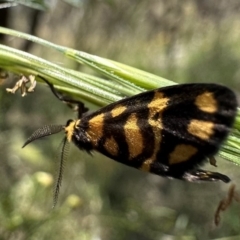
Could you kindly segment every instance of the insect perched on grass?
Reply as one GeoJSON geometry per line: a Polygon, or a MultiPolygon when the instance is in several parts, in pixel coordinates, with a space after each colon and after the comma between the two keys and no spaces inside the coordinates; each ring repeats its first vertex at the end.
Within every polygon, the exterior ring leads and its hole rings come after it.
{"type": "MultiPolygon", "coordinates": [[[[87,113],[82,103],[65,98],[56,91],[52,85],[44,79],[50,87],[55,96],[62,100],[72,103],[77,103],[79,107],[78,120],[68,120],[66,125],[55,125],[45,126],[35,131],[32,135],[26,142],[24,146],[37,139],[63,131],[65,131],[65,135],[64,142],[61,154],[61,162],[63,161],[65,144],[68,142],[73,142],[80,149],[90,153],[93,149],[112,159],[119,162],[138,169],[156,174],[164,177],[175,178],[193,182],[198,181],[215,181],[220,180],[224,182],[231,181],[228,177],[220,173],[207,171],[197,168],[201,165],[208,159],[211,159],[218,151],[221,145],[227,137],[234,121],[237,109],[237,103],[235,94],[229,89],[223,86],[216,84],[185,84],[166,87],[146,92],[115,102],[92,113],[87,113]]],[[[57,198],[62,176],[62,163],[58,180],[55,192],[55,203],[57,198]]]]}

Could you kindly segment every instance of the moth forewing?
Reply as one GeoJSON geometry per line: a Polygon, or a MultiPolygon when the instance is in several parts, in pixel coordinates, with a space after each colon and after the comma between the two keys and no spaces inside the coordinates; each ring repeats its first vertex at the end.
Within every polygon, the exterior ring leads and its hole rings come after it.
{"type": "MultiPolygon", "coordinates": [[[[237,105],[236,98],[233,92],[227,88],[216,84],[184,84],[159,89],[142,93],[109,105],[91,114],[84,116],[73,134],[74,142],[79,146],[87,141],[93,149],[117,161],[133,167],[154,173],[159,175],[183,179],[184,173],[195,169],[200,165],[202,165],[207,158],[211,158],[219,149],[229,132],[235,118],[237,105]],[[81,137],[76,137],[81,133],[81,137]],[[82,137],[86,141],[81,141],[82,137]]],[[[194,180],[205,180],[210,174],[203,174],[202,169],[198,179],[193,172],[194,180]]],[[[215,180],[213,176],[208,180],[215,180]]],[[[184,178],[185,181],[192,178],[184,178]]]]}

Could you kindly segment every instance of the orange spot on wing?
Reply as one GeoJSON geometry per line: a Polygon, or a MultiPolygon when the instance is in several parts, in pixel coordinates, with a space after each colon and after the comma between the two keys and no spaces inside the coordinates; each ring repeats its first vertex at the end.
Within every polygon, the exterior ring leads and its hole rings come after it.
{"type": "Polygon", "coordinates": [[[107,138],[104,144],[104,147],[111,155],[116,156],[118,155],[118,149],[119,151],[118,145],[114,138],[112,136],[109,138],[107,138]]]}
{"type": "Polygon", "coordinates": [[[169,164],[175,164],[187,161],[195,154],[197,153],[198,149],[194,147],[191,145],[183,144],[178,144],[170,155],[169,158],[169,164]]]}
{"type": "Polygon", "coordinates": [[[146,171],[150,171],[151,165],[155,160],[156,162],[156,156],[159,150],[160,150],[160,146],[162,138],[162,128],[163,130],[161,115],[162,115],[162,111],[167,107],[167,104],[169,100],[168,98],[164,97],[164,94],[158,91],[156,91],[154,97],[150,103],[148,105],[149,111],[148,122],[149,124],[152,128],[154,135],[153,152],[151,157],[145,160],[140,168],[141,170],[146,171]],[[159,116],[156,120],[155,116],[157,115],[159,116]]]}
{"type": "Polygon", "coordinates": [[[193,121],[192,119],[188,126],[188,132],[193,135],[197,137],[198,137],[203,140],[207,140],[210,139],[214,132],[214,124],[213,122],[198,120],[194,119],[193,121]]]}
{"type": "Polygon", "coordinates": [[[196,97],[195,103],[198,108],[203,111],[209,113],[213,113],[217,112],[218,109],[217,102],[214,97],[213,93],[209,92],[206,92],[196,97]]]}
{"type": "Polygon", "coordinates": [[[124,130],[126,141],[128,145],[129,151],[129,159],[133,158],[137,156],[142,153],[144,147],[143,144],[143,138],[141,132],[141,128],[140,130],[137,124],[137,118],[135,113],[134,113],[130,115],[125,125],[124,126],[124,130]]]}
{"type": "Polygon", "coordinates": [[[116,117],[123,113],[127,108],[127,107],[119,105],[117,105],[114,109],[113,108],[111,112],[112,116],[112,117],[116,117]]]}
{"type": "Polygon", "coordinates": [[[103,133],[104,117],[104,113],[103,113],[96,116],[89,120],[89,127],[86,132],[87,135],[90,140],[94,146],[97,146],[99,140],[103,137],[103,133]]]}

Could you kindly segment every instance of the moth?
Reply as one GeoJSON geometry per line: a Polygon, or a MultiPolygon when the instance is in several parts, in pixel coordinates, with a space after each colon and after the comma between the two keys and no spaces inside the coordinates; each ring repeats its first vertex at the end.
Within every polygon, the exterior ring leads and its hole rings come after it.
{"type": "MultiPolygon", "coordinates": [[[[45,80],[50,87],[55,96],[62,100],[69,102],[77,103],[79,107],[78,115],[78,119],[74,120],[68,120],[65,125],[48,125],[38,129],[25,142],[24,146],[37,139],[63,131],[65,132],[64,142],[61,154],[61,161],[63,160],[65,143],[72,142],[81,150],[88,152],[97,151],[114,160],[134,168],[169,178],[174,178],[192,182],[211,181],[216,181],[220,180],[226,183],[230,181],[229,177],[217,172],[206,171],[199,168],[202,165],[216,154],[224,141],[227,137],[233,124],[237,110],[237,102],[235,94],[229,88],[216,84],[199,83],[197,84],[183,84],[165,87],[154,90],[144,92],[137,95],[120,100],[91,113],[86,112],[84,105],[80,102],[63,98],[48,81],[45,80]]],[[[62,170],[61,170],[55,193],[56,199],[59,190],[62,170]]]]}

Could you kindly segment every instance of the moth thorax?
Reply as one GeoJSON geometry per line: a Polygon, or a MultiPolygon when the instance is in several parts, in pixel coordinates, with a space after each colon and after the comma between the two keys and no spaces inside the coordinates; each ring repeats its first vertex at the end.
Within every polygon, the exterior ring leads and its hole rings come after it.
{"type": "Polygon", "coordinates": [[[72,120],[68,121],[68,123],[66,125],[65,130],[66,136],[68,141],[71,142],[74,134],[75,130],[78,129],[78,125],[80,124],[80,119],[76,120],[72,120]]]}

